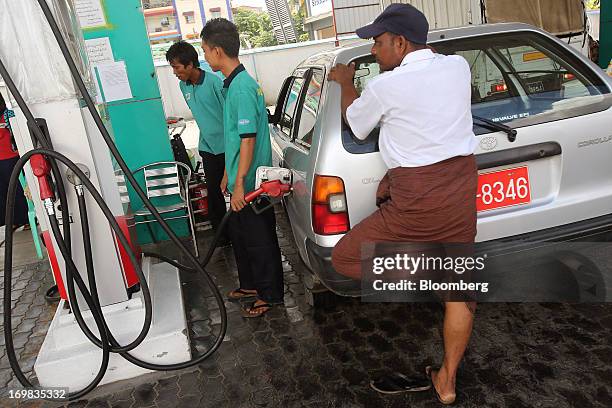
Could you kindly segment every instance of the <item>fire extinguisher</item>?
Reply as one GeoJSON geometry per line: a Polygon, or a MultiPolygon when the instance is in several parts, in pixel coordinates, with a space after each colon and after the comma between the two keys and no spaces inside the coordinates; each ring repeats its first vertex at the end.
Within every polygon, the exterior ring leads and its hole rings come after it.
{"type": "Polygon", "coordinates": [[[208,216],[208,199],[207,186],[205,181],[201,181],[193,187],[194,206],[194,211],[203,216],[208,216]]]}

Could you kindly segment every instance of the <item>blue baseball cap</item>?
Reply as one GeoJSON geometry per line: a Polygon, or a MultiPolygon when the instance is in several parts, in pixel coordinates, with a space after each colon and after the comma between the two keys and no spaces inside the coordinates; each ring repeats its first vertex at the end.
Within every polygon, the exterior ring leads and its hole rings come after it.
{"type": "Polygon", "coordinates": [[[395,3],[390,5],[370,24],[356,30],[356,34],[361,38],[367,39],[376,37],[386,32],[404,36],[408,40],[417,44],[426,44],[429,25],[427,20],[423,13],[413,6],[409,4],[403,4],[395,3]]]}

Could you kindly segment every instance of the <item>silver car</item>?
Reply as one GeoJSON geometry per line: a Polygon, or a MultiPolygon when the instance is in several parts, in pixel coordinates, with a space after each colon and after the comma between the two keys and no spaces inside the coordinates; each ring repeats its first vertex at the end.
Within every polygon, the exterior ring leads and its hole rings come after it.
{"type": "MultiPolygon", "coordinates": [[[[476,153],[479,170],[478,215],[478,243],[500,244],[524,241],[566,241],[585,237],[610,239],[612,228],[612,81],[600,68],[558,39],[532,26],[512,23],[476,26],[430,31],[429,42],[438,53],[461,55],[468,61],[472,72],[472,111],[474,119],[474,131],[479,142],[476,153]]],[[[363,42],[312,56],[300,64],[285,82],[279,95],[275,113],[270,118],[274,165],[292,169],[295,192],[284,201],[301,258],[313,274],[307,281],[307,290],[315,293],[324,287],[343,295],[359,295],[359,284],[336,273],[331,264],[331,251],[343,234],[375,210],[375,194],[378,183],[387,170],[378,152],[376,129],[365,142],[358,143],[340,116],[340,86],[327,80],[329,69],[336,63],[356,63],[355,85],[360,92],[370,79],[379,74],[379,67],[371,53],[371,43],[363,42]]]]}

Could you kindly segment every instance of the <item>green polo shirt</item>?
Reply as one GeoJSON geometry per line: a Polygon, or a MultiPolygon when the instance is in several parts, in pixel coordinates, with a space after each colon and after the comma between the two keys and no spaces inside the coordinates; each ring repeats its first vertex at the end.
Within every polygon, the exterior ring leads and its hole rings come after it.
{"type": "Polygon", "coordinates": [[[272,166],[271,145],[267,112],[263,92],[261,88],[257,83],[246,71],[241,63],[223,82],[225,98],[224,113],[225,164],[228,177],[228,190],[233,193],[239,162],[241,139],[255,137],[256,141],[252,162],[244,182],[245,194],[255,189],[255,181],[256,171],[259,166],[272,166]]]}
{"type": "Polygon", "coordinates": [[[223,111],[223,81],[215,74],[201,70],[201,75],[199,81],[195,83],[180,81],[180,88],[186,102],[189,107],[200,130],[199,145],[199,150],[214,154],[220,154],[224,152],[223,111]]]}

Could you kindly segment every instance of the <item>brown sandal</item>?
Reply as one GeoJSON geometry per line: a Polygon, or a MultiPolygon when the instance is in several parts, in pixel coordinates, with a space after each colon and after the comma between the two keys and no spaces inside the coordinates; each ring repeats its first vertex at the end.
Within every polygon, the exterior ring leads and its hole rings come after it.
{"type": "Polygon", "coordinates": [[[242,316],[246,318],[257,318],[262,316],[270,310],[271,310],[272,306],[271,304],[267,303],[261,303],[263,304],[256,305],[254,304],[251,306],[243,309],[242,316]]]}
{"type": "Polygon", "coordinates": [[[248,292],[240,288],[238,288],[228,293],[227,298],[231,301],[236,301],[242,299],[255,297],[257,296],[257,292],[248,292]]]}

